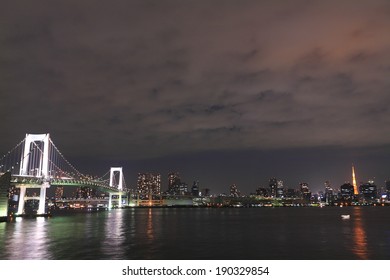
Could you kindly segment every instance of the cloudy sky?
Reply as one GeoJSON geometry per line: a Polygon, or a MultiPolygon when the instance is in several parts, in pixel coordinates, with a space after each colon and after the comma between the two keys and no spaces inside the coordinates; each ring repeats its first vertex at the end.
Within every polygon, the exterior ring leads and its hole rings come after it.
{"type": "Polygon", "coordinates": [[[5,153],[28,133],[50,133],[54,142],[80,171],[101,173],[110,166],[121,165],[125,167],[127,185],[135,185],[137,172],[161,172],[164,180],[168,171],[175,170],[181,173],[184,181],[191,184],[194,179],[215,192],[227,191],[230,184],[235,183],[245,192],[250,192],[260,185],[266,185],[269,177],[276,176],[292,188],[304,180],[314,189],[322,189],[324,180],[331,180],[335,187],[350,179],[351,162],[356,165],[359,180],[364,181],[375,177],[380,186],[390,175],[390,2],[386,0],[277,1],[273,0],[209,1],[181,0],[67,1],[6,1],[0,11],[0,128],[1,132],[0,153],[5,153]]]}

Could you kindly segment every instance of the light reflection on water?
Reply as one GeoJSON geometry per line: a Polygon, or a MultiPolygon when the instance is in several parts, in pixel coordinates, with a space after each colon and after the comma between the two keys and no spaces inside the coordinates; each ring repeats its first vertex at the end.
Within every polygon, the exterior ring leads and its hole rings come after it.
{"type": "Polygon", "coordinates": [[[150,208],[148,209],[147,224],[147,229],[146,231],[147,237],[149,240],[149,241],[153,242],[154,240],[153,223],[153,216],[152,209],[150,208]]]}
{"type": "Polygon", "coordinates": [[[103,254],[107,256],[111,259],[125,259],[125,249],[123,245],[125,237],[125,223],[123,220],[123,212],[126,210],[121,209],[117,209],[119,210],[109,212],[105,220],[104,227],[104,240],[101,245],[101,249],[103,254]]]}
{"type": "Polygon", "coordinates": [[[344,248],[342,249],[350,251],[355,255],[355,259],[369,259],[369,253],[368,248],[367,237],[363,219],[364,219],[364,209],[357,207],[353,207],[349,209],[350,219],[346,219],[342,220],[342,223],[344,242],[343,241],[344,248]]]}
{"type": "Polygon", "coordinates": [[[47,224],[44,217],[37,217],[36,220],[25,221],[21,218],[16,218],[15,223],[7,224],[5,230],[14,232],[6,239],[4,251],[8,252],[8,256],[7,259],[15,259],[13,260],[22,259],[50,259],[51,257],[48,248],[47,224]],[[26,222],[30,225],[25,226],[26,222]]]}
{"type": "Polygon", "coordinates": [[[353,210],[352,215],[354,224],[353,227],[353,233],[354,241],[353,252],[361,259],[369,259],[367,248],[367,238],[366,233],[364,229],[362,218],[362,209],[360,208],[355,207],[353,210]]]}
{"type": "Polygon", "coordinates": [[[390,207],[351,207],[342,209],[329,207],[321,209],[304,208],[244,209],[180,209],[158,208],[120,209],[95,213],[87,213],[49,218],[18,219],[12,223],[0,223],[0,259],[390,259],[390,232],[385,222],[390,219],[390,207]],[[344,221],[340,219],[340,214],[350,214],[352,219],[344,221]]]}

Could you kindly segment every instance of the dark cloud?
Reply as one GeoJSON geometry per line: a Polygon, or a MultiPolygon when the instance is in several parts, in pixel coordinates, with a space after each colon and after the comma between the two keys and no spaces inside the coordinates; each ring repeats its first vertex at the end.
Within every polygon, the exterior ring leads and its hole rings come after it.
{"type": "Polygon", "coordinates": [[[50,132],[58,145],[66,150],[65,154],[75,158],[80,155],[113,160],[143,159],[218,150],[272,150],[338,147],[352,147],[362,149],[387,146],[390,140],[388,105],[390,101],[389,63],[390,59],[390,7],[388,1],[286,1],[166,1],[114,1],[97,3],[93,1],[19,1],[5,5],[0,12],[0,102],[1,131],[5,131],[0,148],[3,152],[26,133],[50,132]]]}

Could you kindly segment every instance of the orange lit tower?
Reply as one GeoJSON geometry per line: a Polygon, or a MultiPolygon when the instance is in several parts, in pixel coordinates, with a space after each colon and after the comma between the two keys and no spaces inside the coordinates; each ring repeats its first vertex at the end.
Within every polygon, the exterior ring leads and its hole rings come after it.
{"type": "Polygon", "coordinates": [[[354,189],[354,194],[356,195],[358,194],[358,190],[356,180],[354,167],[352,164],[352,181],[354,189]]]}

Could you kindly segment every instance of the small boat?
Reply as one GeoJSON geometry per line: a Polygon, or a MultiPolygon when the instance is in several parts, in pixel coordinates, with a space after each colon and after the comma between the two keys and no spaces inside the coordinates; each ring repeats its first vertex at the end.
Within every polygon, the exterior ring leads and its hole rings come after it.
{"type": "Polygon", "coordinates": [[[341,218],[344,219],[350,219],[350,215],[341,215],[341,218]]]}

